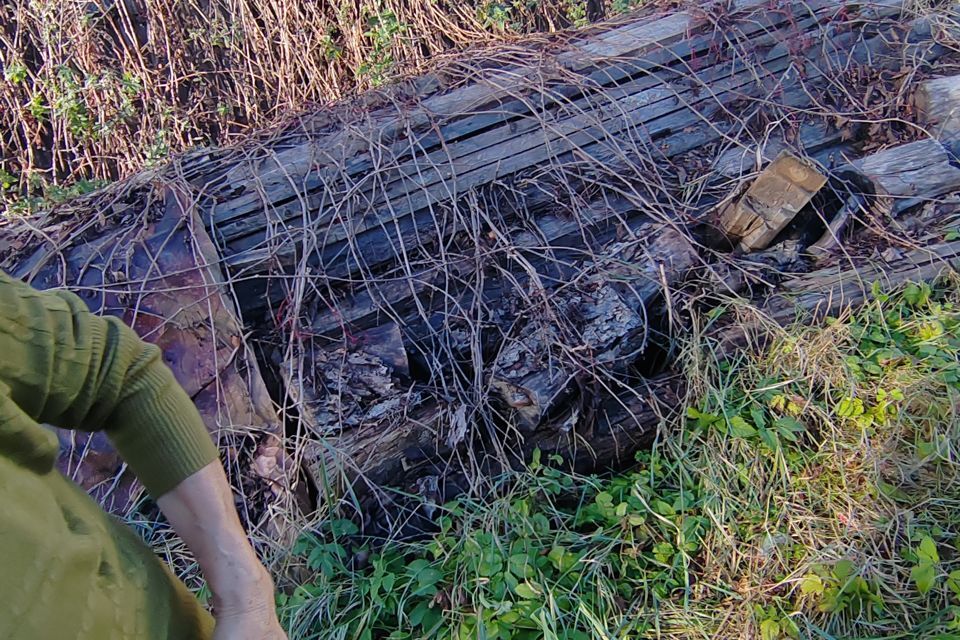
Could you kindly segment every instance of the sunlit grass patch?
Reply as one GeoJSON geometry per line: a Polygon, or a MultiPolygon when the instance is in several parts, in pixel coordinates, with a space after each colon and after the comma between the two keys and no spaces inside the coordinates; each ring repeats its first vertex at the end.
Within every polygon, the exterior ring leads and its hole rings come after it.
{"type": "Polygon", "coordinates": [[[731,360],[711,359],[709,345],[691,345],[691,396],[680,420],[663,426],[656,446],[638,456],[636,468],[615,477],[583,477],[556,470],[558,460],[535,459],[526,472],[507,477],[489,500],[456,502],[443,506],[439,531],[428,541],[373,546],[358,539],[352,523],[335,520],[303,538],[295,551],[308,579],[280,599],[282,613],[293,638],[620,638],[955,637],[960,587],[956,545],[960,522],[957,453],[960,431],[956,414],[960,374],[960,312],[955,281],[936,288],[913,284],[892,296],[875,290],[872,302],[857,314],[816,327],[797,326],[774,335],[763,354],[741,353],[731,360]]]}

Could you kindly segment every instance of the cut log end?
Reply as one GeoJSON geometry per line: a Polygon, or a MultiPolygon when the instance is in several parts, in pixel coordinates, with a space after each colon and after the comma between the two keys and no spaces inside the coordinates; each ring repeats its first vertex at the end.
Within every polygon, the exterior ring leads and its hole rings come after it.
{"type": "Polygon", "coordinates": [[[757,178],[738,201],[728,206],[721,215],[720,227],[728,236],[739,241],[741,251],[748,252],[765,249],[811,200],[826,183],[828,179],[812,166],[784,150],[757,178]]]}

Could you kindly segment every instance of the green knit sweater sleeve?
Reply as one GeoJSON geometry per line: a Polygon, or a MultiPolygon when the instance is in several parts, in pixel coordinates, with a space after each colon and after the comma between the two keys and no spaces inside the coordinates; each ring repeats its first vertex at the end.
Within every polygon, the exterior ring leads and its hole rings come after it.
{"type": "Polygon", "coordinates": [[[105,431],[129,466],[153,496],[161,496],[180,482],[217,458],[217,452],[192,401],[162,361],[160,349],[143,341],[117,318],[94,316],[77,296],[65,291],[40,292],[0,272],[0,378],[14,404],[34,420],[66,428],[105,431]]]}

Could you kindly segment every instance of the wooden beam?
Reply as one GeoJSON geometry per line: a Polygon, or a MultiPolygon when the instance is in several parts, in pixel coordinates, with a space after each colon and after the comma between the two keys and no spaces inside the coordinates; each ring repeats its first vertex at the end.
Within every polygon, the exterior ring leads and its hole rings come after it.
{"type": "Polygon", "coordinates": [[[873,201],[872,209],[877,213],[896,216],[905,210],[920,203],[930,201],[953,191],[960,190],[960,161],[952,144],[926,139],[894,147],[851,162],[837,171],[840,176],[860,186],[873,201]]]}
{"type": "Polygon", "coordinates": [[[753,182],[743,196],[724,210],[720,220],[721,230],[735,242],[739,242],[740,249],[746,253],[766,248],[776,237],[813,198],[826,183],[828,179],[813,167],[784,150],[753,182]]]}
{"type": "Polygon", "coordinates": [[[915,102],[923,121],[930,129],[931,135],[941,140],[955,140],[960,138],[960,75],[931,79],[920,83],[915,93],[915,102]]]}

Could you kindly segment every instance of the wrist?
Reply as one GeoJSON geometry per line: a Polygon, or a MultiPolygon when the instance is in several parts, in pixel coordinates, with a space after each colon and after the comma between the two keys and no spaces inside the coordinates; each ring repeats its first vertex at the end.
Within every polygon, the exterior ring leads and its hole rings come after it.
{"type": "Polygon", "coordinates": [[[259,562],[233,565],[230,570],[216,573],[217,579],[208,581],[217,615],[241,613],[274,607],[274,584],[269,574],[259,562]]]}

